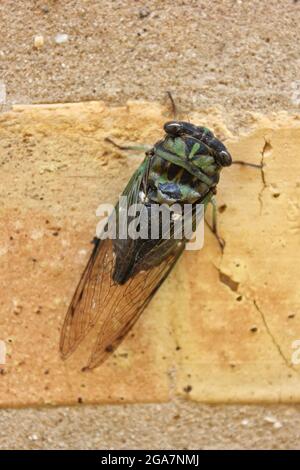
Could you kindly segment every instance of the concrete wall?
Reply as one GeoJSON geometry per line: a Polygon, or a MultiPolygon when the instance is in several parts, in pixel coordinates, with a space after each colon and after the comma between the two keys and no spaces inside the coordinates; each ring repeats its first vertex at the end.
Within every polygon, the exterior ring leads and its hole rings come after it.
{"type": "Polygon", "coordinates": [[[1,375],[1,448],[298,448],[299,367],[295,362],[295,341],[300,340],[299,309],[299,165],[297,157],[300,137],[298,107],[300,103],[298,30],[300,6],[295,2],[184,2],[174,6],[172,2],[63,2],[3,2],[1,6],[0,69],[2,112],[0,116],[1,202],[0,278],[1,282],[0,338],[7,346],[7,362],[1,375]],[[165,91],[173,91],[181,116],[210,127],[224,140],[235,158],[265,165],[262,171],[237,167],[223,171],[218,194],[219,203],[224,209],[220,215],[220,230],[227,243],[223,254],[208,230],[203,251],[185,253],[178,266],[116,354],[102,367],[86,375],[80,371],[90,346],[88,341],[66,364],[61,361],[56,347],[65,310],[87,258],[96,222],[95,209],[100,202],[114,201],[142,156],[114,150],[105,140],[108,135],[121,142],[153,142],[160,137],[162,123],[171,117],[165,91]],[[50,404],[61,408],[40,408],[50,404]]]}

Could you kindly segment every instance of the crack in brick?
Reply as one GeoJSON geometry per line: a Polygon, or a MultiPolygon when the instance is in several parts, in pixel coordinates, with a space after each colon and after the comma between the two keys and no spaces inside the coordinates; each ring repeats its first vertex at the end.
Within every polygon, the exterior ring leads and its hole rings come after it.
{"type": "Polygon", "coordinates": [[[272,150],[272,146],[270,142],[265,138],[264,137],[265,142],[261,152],[261,163],[260,161],[261,168],[261,172],[262,188],[259,193],[258,195],[258,199],[260,204],[260,214],[262,213],[263,207],[263,194],[268,185],[266,179],[266,174],[264,169],[265,165],[265,158],[266,154],[270,152],[272,150]]]}
{"type": "MultiPolygon", "coordinates": [[[[253,302],[253,304],[256,310],[259,314],[261,318],[267,333],[276,349],[286,365],[290,369],[298,373],[298,372],[288,360],[284,354],[281,348],[271,330],[269,326],[265,316],[263,312],[258,305],[256,299],[248,299],[253,302]]],[[[217,267],[219,274],[219,281],[228,286],[232,292],[240,294],[239,289],[239,283],[233,279],[227,274],[222,271],[221,267],[217,267]]],[[[224,250],[222,250],[220,265],[221,266],[224,255],[224,250]]],[[[247,294],[243,296],[247,299],[247,294]]]]}
{"type": "Polygon", "coordinates": [[[264,314],[260,307],[259,307],[257,302],[256,299],[253,299],[253,304],[256,310],[259,314],[262,320],[265,327],[266,331],[270,338],[273,344],[277,350],[287,367],[295,371],[295,370],[293,366],[288,360],[284,354],[281,348],[271,330],[264,314]]]}

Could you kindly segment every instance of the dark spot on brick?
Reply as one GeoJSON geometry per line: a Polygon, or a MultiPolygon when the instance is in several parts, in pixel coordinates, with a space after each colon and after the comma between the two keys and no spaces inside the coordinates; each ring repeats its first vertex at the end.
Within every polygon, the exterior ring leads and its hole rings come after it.
{"type": "Polygon", "coordinates": [[[259,329],[255,326],[254,326],[250,328],[250,330],[252,333],[256,333],[258,330],[259,329]]]}
{"type": "Polygon", "coordinates": [[[184,392],[186,393],[190,393],[192,390],[192,386],[191,385],[187,385],[187,386],[183,388],[184,392]]]}
{"type": "Polygon", "coordinates": [[[227,205],[225,204],[221,204],[223,205],[220,205],[218,209],[219,213],[223,213],[227,208],[227,205]]]}
{"type": "Polygon", "coordinates": [[[232,291],[236,292],[238,290],[239,284],[239,283],[235,281],[229,276],[227,274],[220,271],[219,274],[219,278],[220,282],[221,282],[229,287],[232,291]]]}
{"type": "Polygon", "coordinates": [[[112,352],[113,352],[113,346],[112,345],[108,345],[105,349],[105,351],[109,353],[112,352]]]}
{"type": "Polygon", "coordinates": [[[236,299],[238,302],[242,301],[242,297],[243,298],[240,294],[236,299]]]}
{"type": "Polygon", "coordinates": [[[79,404],[82,404],[83,403],[83,399],[80,397],[79,396],[77,400],[79,404]]]}
{"type": "Polygon", "coordinates": [[[289,314],[288,317],[288,319],[292,319],[295,318],[295,314],[289,314]]]}

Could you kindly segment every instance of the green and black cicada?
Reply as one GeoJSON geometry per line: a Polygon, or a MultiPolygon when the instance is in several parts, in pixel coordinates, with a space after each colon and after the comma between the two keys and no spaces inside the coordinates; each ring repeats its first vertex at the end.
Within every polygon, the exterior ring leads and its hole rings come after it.
{"type": "MultiPolygon", "coordinates": [[[[169,237],[164,236],[164,226],[160,227],[159,236],[138,238],[116,236],[115,238],[97,239],[93,252],[78,285],[66,316],[61,335],[60,348],[63,358],[69,356],[94,326],[100,329],[87,368],[93,368],[100,365],[105,359],[119,344],[134,324],[155,293],[172,269],[185,247],[187,239],[183,237],[180,241],[175,235],[175,220],[171,217],[171,228],[169,237]]],[[[205,209],[215,193],[221,169],[232,164],[231,157],[225,146],[207,128],[180,121],[171,121],[164,124],[165,137],[159,141],[147,152],[144,160],[131,178],[122,195],[126,198],[128,207],[138,204],[142,207],[147,219],[151,220],[153,208],[170,207],[175,203],[179,205],[190,204],[192,208],[201,203],[205,209]]],[[[115,209],[117,226],[122,225],[124,218],[124,208],[118,203],[115,209]]]]}

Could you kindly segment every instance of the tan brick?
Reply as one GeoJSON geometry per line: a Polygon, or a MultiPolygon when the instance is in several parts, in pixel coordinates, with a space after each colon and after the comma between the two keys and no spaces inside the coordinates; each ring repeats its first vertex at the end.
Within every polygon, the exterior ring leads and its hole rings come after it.
{"type": "Polygon", "coordinates": [[[134,402],[163,401],[168,399],[168,374],[169,352],[173,343],[169,330],[168,305],[155,300],[134,330],[117,352],[103,367],[88,373],[81,372],[91,348],[90,341],[86,341],[70,360],[63,362],[58,353],[59,334],[67,307],[92,247],[90,242],[94,236],[97,219],[94,212],[101,202],[114,202],[140,159],[116,153],[111,145],[104,143],[103,138],[109,135],[126,140],[139,138],[137,121],[151,141],[159,136],[158,118],[162,121],[161,110],[152,109],[149,115],[142,113],[145,107],[138,108],[133,104],[126,107],[109,109],[99,102],[89,104],[16,107],[14,111],[1,117],[0,143],[1,159],[1,240],[0,244],[1,262],[0,271],[1,293],[0,338],[7,343],[8,353],[5,375],[1,375],[0,404],[4,406],[32,405],[45,403],[110,402],[134,402]]]}
{"type": "Polygon", "coordinates": [[[300,399],[300,368],[292,365],[292,343],[300,337],[300,293],[299,284],[300,256],[299,252],[300,220],[300,188],[299,165],[300,127],[297,119],[278,116],[275,120],[261,119],[248,135],[243,135],[228,145],[234,158],[256,163],[264,160],[264,182],[257,170],[235,166],[223,172],[219,193],[219,204],[226,204],[226,209],[219,217],[221,234],[227,240],[223,256],[211,235],[207,233],[205,249],[196,254],[186,253],[181,263],[182,279],[188,289],[186,309],[180,312],[177,324],[177,340],[182,345],[181,362],[178,368],[178,392],[195,400],[213,402],[296,401],[300,399]]]}
{"type": "Polygon", "coordinates": [[[204,249],[198,252],[186,252],[172,274],[123,344],[103,366],[89,373],[80,372],[90,352],[92,338],[86,340],[75,354],[64,363],[58,355],[59,333],[68,304],[89,254],[97,220],[95,210],[101,202],[114,202],[142,156],[117,151],[103,139],[108,135],[120,142],[152,143],[160,137],[162,123],[169,118],[166,110],[154,104],[132,102],[123,107],[111,108],[95,103],[15,107],[13,111],[0,117],[1,189],[0,285],[1,289],[0,338],[7,343],[8,357],[4,375],[0,375],[0,406],[11,406],[89,402],[151,402],[168,400],[175,387],[178,394],[202,401],[294,401],[299,399],[300,383],[299,366],[291,366],[292,342],[300,337],[299,294],[299,200],[300,188],[298,152],[300,141],[299,121],[283,115],[273,119],[259,118],[250,133],[236,137],[230,134],[218,110],[191,116],[191,120],[212,126],[220,136],[230,138],[229,146],[235,158],[259,163],[266,137],[272,146],[265,151],[265,188],[259,171],[247,168],[234,167],[224,170],[219,187],[219,204],[228,206],[220,216],[220,230],[227,243],[223,256],[208,230],[204,249]]]}

